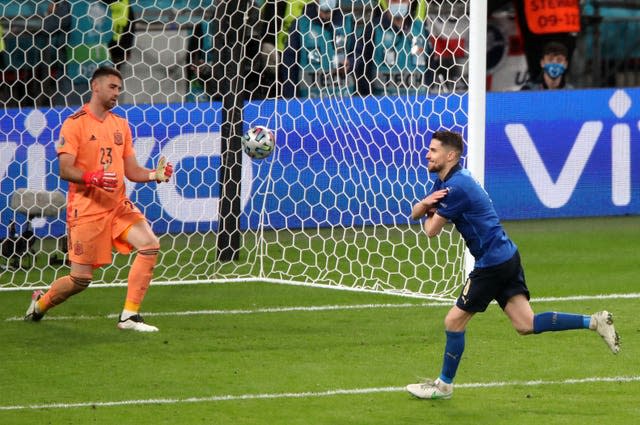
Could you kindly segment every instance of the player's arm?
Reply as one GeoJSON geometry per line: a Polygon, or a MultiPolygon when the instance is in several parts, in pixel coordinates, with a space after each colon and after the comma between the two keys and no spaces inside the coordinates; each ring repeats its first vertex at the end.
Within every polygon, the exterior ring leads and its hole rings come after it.
{"type": "Polygon", "coordinates": [[[428,237],[434,237],[438,235],[442,230],[444,226],[448,221],[447,219],[443,217],[436,213],[433,213],[424,223],[424,230],[428,237]]]}
{"type": "Polygon", "coordinates": [[[421,218],[426,215],[429,217],[435,212],[436,204],[447,195],[449,189],[442,189],[433,192],[423,199],[414,205],[412,211],[412,219],[417,220],[421,218]]]}
{"type": "Polygon", "coordinates": [[[75,166],[76,157],[69,153],[61,152],[58,157],[60,173],[60,177],[64,180],[74,183],[86,185],[88,187],[98,187],[110,192],[114,191],[117,184],[116,173],[107,171],[107,168],[102,168],[98,170],[93,170],[89,171],[81,169],[75,166]]]}
{"type": "Polygon", "coordinates": [[[133,182],[139,182],[141,183],[153,181],[160,182],[167,182],[173,173],[173,167],[171,163],[166,161],[166,157],[161,157],[155,169],[148,169],[139,165],[134,154],[124,158],[124,169],[126,178],[133,182]]]}
{"type": "Polygon", "coordinates": [[[67,153],[61,153],[58,158],[60,174],[60,178],[69,182],[78,183],[84,183],[82,177],[85,170],[75,167],[75,162],[76,158],[74,155],[67,153]]]}

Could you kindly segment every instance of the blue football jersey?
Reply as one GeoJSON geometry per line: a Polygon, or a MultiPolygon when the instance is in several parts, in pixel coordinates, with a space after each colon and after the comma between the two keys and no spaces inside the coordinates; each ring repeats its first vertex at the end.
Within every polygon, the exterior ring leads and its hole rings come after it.
{"type": "Polygon", "coordinates": [[[444,181],[437,179],[432,191],[448,188],[448,193],[441,201],[437,207],[437,214],[451,221],[462,236],[469,250],[476,260],[475,266],[481,268],[488,267],[500,264],[508,260],[515,254],[517,247],[514,242],[510,240],[500,222],[491,200],[488,194],[467,169],[457,166],[449,174],[444,181]]]}

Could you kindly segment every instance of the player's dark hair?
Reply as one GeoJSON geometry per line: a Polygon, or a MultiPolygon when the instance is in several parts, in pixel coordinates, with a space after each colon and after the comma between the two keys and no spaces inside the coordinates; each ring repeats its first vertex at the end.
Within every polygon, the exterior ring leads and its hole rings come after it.
{"type": "Polygon", "coordinates": [[[445,130],[440,131],[433,132],[432,139],[436,139],[440,141],[443,146],[452,149],[456,151],[461,155],[464,148],[464,144],[463,139],[461,134],[456,132],[445,130]]]}
{"type": "Polygon", "coordinates": [[[112,75],[118,77],[123,82],[123,78],[120,72],[116,69],[112,67],[108,66],[101,66],[95,70],[91,78],[90,83],[91,84],[95,80],[100,77],[112,75]]]}

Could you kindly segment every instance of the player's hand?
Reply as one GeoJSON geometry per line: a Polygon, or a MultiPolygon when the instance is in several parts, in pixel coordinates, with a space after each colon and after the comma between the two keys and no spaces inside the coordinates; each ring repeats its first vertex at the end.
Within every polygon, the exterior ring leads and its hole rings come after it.
{"type": "Polygon", "coordinates": [[[159,183],[163,182],[167,182],[173,174],[173,167],[172,163],[166,161],[166,157],[162,156],[159,161],[157,165],[156,170],[150,173],[150,180],[154,180],[159,183]]]}
{"type": "Polygon", "coordinates": [[[446,188],[444,189],[438,190],[432,193],[428,196],[422,201],[423,205],[429,209],[430,209],[436,206],[448,193],[448,189],[446,188]]]}
{"type": "Polygon", "coordinates": [[[108,192],[114,192],[117,185],[117,181],[116,172],[107,172],[108,165],[103,168],[97,171],[90,172],[88,171],[84,173],[82,177],[84,182],[87,187],[98,187],[108,192]]]}

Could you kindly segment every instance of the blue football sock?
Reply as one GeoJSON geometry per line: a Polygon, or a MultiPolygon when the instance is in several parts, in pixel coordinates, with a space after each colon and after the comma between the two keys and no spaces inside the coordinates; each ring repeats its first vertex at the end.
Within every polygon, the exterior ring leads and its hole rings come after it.
{"type": "Polygon", "coordinates": [[[534,315],[533,326],[534,333],[536,334],[549,331],[561,331],[573,329],[582,329],[589,328],[589,325],[591,317],[586,315],[552,312],[546,312],[534,315]]]}
{"type": "Polygon", "coordinates": [[[446,331],[446,341],[444,357],[442,369],[440,376],[440,380],[449,384],[453,381],[464,350],[465,342],[465,331],[459,332],[446,331]]]}

